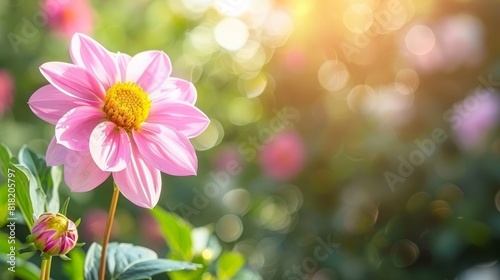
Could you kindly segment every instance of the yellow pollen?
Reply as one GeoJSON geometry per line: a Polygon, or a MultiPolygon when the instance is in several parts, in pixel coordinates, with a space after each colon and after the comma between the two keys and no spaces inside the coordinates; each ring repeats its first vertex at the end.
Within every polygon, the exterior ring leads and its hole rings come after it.
{"type": "Polygon", "coordinates": [[[104,110],[109,120],[113,122],[118,126],[123,128],[129,132],[133,129],[138,130],[141,123],[147,119],[151,106],[151,101],[149,98],[147,93],[143,91],[142,87],[133,82],[120,83],[120,81],[107,90],[104,102],[104,110]]]}

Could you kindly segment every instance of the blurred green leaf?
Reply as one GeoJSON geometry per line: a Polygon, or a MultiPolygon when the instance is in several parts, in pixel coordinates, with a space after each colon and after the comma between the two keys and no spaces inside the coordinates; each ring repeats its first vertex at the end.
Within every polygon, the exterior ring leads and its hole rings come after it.
{"type": "Polygon", "coordinates": [[[14,272],[8,270],[10,266],[7,263],[7,259],[5,255],[0,255],[0,271],[3,273],[0,273],[0,278],[3,280],[8,280],[12,279],[19,280],[19,279],[26,280],[40,280],[39,274],[40,276],[40,268],[34,264],[22,259],[16,258],[16,264],[14,272]]]}
{"type": "Polygon", "coordinates": [[[0,228],[4,228],[2,227],[7,223],[8,211],[8,191],[7,184],[4,184],[0,186],[0,228]]]}
{"type": "Polygon", "coordinates": [[[168,277],[173,280],[197,280],[202,279],[202,275],[209,270],[209,266],[210,264],[204,259],[200,256],[193,258],[193,262],[200,264],[204,267],[201,268],[196,270],[184,271],[176,271],[170,272],[168,273],[168,277]]]}
{"type": "Polygon", "coordinates": [[[76,247],[77,248],[72,249],[68,255],[69,258],[71,258],[71,261],[64,261],[63,264],[63,269],[68,279],[77,280],[84,280],[84,273],[85,255],[84,251],[80,248],[76,247]]]}
{"type": "Polygon", "coordinates": [[[236,252],[223,252],[217,263],[217,274],[219,278],[224,279],[229,279],[235,275],[241,268],[245,262],[244,257],[240,254],[236,252]]]}
{"type": "MultiPolygon", "coordinates": [[[[193,263],[164,259],[158,259],[155,252],[147,248],[124,243],[110,243],[108,247],[106,263],[107,264],[106,279],[118,280],[151,279],[152,276],[163,272],[181,270],[196,270],[199,266],[193,263]]],[[[89,249],[85,262],[85,280],[97,280],[102,247],[98,243],[93,243],[89,249]]]]}
{"type": "Polygon", "coordinates": [[[191,237],[192,226],[189,224],[176,214],[168,212],[158,207],[150,211],[159,223],[161,232],[165,237],[171,251],[168,258],[178,259],[186,261],[191,261],[193,258],[193,243],[191,237]]]}
{"type": "Polygon", "coordinates": [[[9,149],[2,143],[0,143],[0,164],[2,164],[2,170],[4,175],[7,176],[8,172],[8,169],[10,165],[10,160],[12,157],[12,155],[9,149]]]}
{"type": "Polygon", "coordinates": [[[264,279],[257,273],[251,270],[243,268],[238,271],[239,272],[230,279],[234,280],[260,280],[264,279]]]}

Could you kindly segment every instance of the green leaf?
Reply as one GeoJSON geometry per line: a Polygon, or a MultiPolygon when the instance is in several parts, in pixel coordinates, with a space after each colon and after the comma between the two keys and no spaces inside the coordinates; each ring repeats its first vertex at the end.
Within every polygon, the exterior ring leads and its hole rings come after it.
{"type": "Polygon", "coordinates": [[[10,159],[12,158],[12,154],[8,148],[7,146],[6,146],[2,143],[0,143],[0,163],[2,166],[2,170],[4,175],[7,177],[8,171],[8,169],[10,165],[10,159]]]}
{"type": "Polygon", "coordinates": [[[9,213],[8,208],[8,200],[9,198],[7,184],[4,184],[0,186],[0,228],[4,228],[2,227],[7,223],[8,213],[9,213]]]}
{"type": "MultiPolygon", "coordinates": [[[[62,180],[63,173],[62,166],[53,166],[50,170],[50,176],[52,184],[51,187],[51,191],[50,193],[50,188],[46,191],[45,192],[47,196],[47,211],[55,213],[59,210],[60,206],[59,189],[60,184],[62,180]]],[[[46,186],[50,186],[49,182],[46,186]]]]}
{"type": "MultiPolygon", "coordinates": [[[[158,259],[157,254],[153,251],[147,248],[124,243],[110,243],[108,246],[106,263],[107,267],[106,274],[106,279],[116,280],[149,279],[154,275],[164,272],[183,270],[194,270],[198,268],[197,264],[172,260],[162,259],[158,259]]],[[[90,247],[85,260],[85,280],[97,280],[102,248],[99,244],[93,243],[90,247]]]]}
{"type": "Polygon", "coordinates": [[[165,259],[155,259],[153,260],[139,261],[132,264],[121,274],[117,275],[116,279],[123,280],[148,279],[157,274],[164,272],[176,271],[185,270],[195,270],[199,267],[197,265],[192,263],[173,260],[165,259]]]}
{"type": "Polygon", "coordinates": [[[165,237],[171,251],[169,255],[170,258],[178,259],[186,261],[191,261],[193,258],[193,243],[191,237],[192,226],[185,221],[180,217],[173,213],[170,213],[157,206],[155,209],[151,210],[152,214],[159,223],[161,232],[165,237]]]}
{"type": "Polygon", "coordinates": [[[16,190],[16,204],[22,215],[29,229],[31,230],[33,223],[33,217],[34,211],[39,212],[39,216],[43,211],[43,204],[40,204],[37,199],[34,201],[37,205],[33,205],[32,201],[30,198],[31,195],[35,196],[40,193],[37,190],[37,185],[36,180],[31,172],[25,167],[21,165],[17,164],[11,164],[11,169],[13,169],[15,175],[13,178],[15,181],[14,185],[16,190]]]}
{"type": "Polygon", "coordinates": [[[83,276],[84,274],[84,270],[85,254],[83,250],[79,248],[73,248],[68,255],[71,259],[71,261],[66,261],[62,262],[64,272],[68,278],[66,279],[79,280],[84,280],[83,276]]]}
{"type": "Polygon", "coordinates": [[[95,243],[92,243],[87,252],[84,264],[84,278],[87,280],[97,280],[98,278],[99,264],[102,248],[99,244],[95,243]]]}
{"type": "Polygon", "coordinates": [[[51,167],[47,166],[45,156],[35,153],[24,145],[19,152],[19,160],[20,164],[28,168],[35,177],[39,191],[43,193],[44,200],[43,203],[44,208],[42,213],[47,211],[55,213],[59,210],[60,206],[58,191],[59,186],[62,179],[62,167],[51,167]]]}
{"type": "Polygon", "coordinates": [[[217,272],[218,278],[223,279],[229,279],[232,277],[241,269],[245,262],[244,257],[240,254],[236,252],[224,252],[219,259],[217,265],[217,272]]]}

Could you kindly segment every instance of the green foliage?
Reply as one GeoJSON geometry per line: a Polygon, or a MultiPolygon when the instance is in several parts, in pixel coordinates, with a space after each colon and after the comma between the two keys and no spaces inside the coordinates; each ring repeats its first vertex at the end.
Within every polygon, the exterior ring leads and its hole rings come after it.
{"type": "Polygon", "coordinates": [[[39,279],[39,268],[26,260],[33,256],[33,253],[28,253],[20,255],[16,252],[24,246],[23,242],[16,238],[10,238],[10,235],[0,231],[0,279],[4,280],[17,279],[23,279],[28,280],[35,279],[39,279]],[[16,264],[14,273],[8,270],[10,266],[9,261],[9,255],[15,254],[16,264]]]}
{"type": "Polygon", "coordinates": [[[10,161],[12,157],[12,155],[9,148],[2,143],[0,143],[0,163],[2,167],[1,169],[3,172],[4,176],[8,177],[7,176],[8,172],[8,168],[10,164],[10,161]]]}
{"type": "MultiPolygon", "coordinates": [[[[107,263],[106,279],[115,280],[150,279],[152,276],[164,272],[182,270],[196,270],[199,266],[193,263],[164,259],[159,259],[155,252],[147,248],[130,244],[120,243],[109,243],[107,250],[106,264],[107,263]]],[[[102,248],[99,244],[93,243],[88,250],[85,262],[85,280],[98,280],[98,275],[99,267],[102,248]]]]}
{"type": "Polygon", "coordinates": [[[68,279],[77,280],[84,280],[84,272],[85,256],[85,252],[80,248],[74,248],[68,253],[68,257],[72,260],[70,261],[64,261],[62,265],[63,265],[63,269],[65,274],[68,278],[68,279]]]}
{"type": "MultiPolygon", "coordinates": [[[[60,184],[62,180],[62,171],[61,167],[47,167],[45,161],[45,157],[34,152],[24,145],[19,152],[18,159],[12,157],[12,153],[4,144],[0,144],[0,161],[4,174],[7,179],[7,185],[15,188],[15,199],[17,207],[21,213],[25,222],[29,229],[32,227],[34,218],[47,211],[56,213],[59,209],[60,205],[58,190],[60,184]]],[[[4,218],[0,217],[0,223],[4,223],[4,218]]],[[[0,195],[4,194],[5,190],[1,190],[0,195]]],[[[5,208],[7,206],[2,204],[1,207],[5,208]]]]}
{"type": "MultiPolygon", "coordinates": [[[[19,152],[19,160],[20,164],[28,168],[35,178],[38,185],[36,190],[36,194],[32,194],[32,202],[34,197],[39,205],[40,203],[44,213],[46,211],[50,212],[57,213],[60,207],[59,195],[58,194],[58,189],[62,179],[62,168],[58,166],[54,167],[47,166],[46,163],[45,156],[37,154],[25,146],[23,146],[19,152]]],[[[39,212],[34,214],[38,216],[39,212]]]]}
{"type": "Polygon", "coordinates": [[[171,251],[169,255],[170,258],[187,261],[191,261],[193,258],[193,243],[191,236],[192,226],[189,224],[176,214],[167,212],[159,207],[157,207],[151,211],[153,215],[159,223],[161,232],[165,237],[171,251]]]}
{"type": "Polygon", "coordinates": [[[217,276],[221,279],[231,279],[241,268],[245,262],[244,258],[241,254],[234,252],[224,252],[220,257],[217,263],[217,276]]]}
{"type": "MultiPolygon", "coordinates": [[[[169,273],[170,278],[176,280],[191,280],[200,279],[205,272],[217,275],[218,279],[230,279],[236,275],[241,269],[245,262],[244,258],[240,253],[224,251],[220,257],[222,249],[217,238],[206,227],[194,228],[180,217],[173,213],[168,212],[158,207],[151,211],[158,222],[161,230],[170,248],[169,257],[179,259],[185,261],[194,261],[203,265],[202,269],[194,271],[182,271],[169,273]],[[217,263],[213,262],[219,257],[217,263]],[[208,254],[203,256],[203,252],[208,254]]],[[[242,279],[248,279],[241,275],[242,279]]]]}
{"type": "Polygon", "coordinates": [[[38,214],[41,210],[43,212],[39,206],[37,195],[42,193],[36,191],[38,188],[36,182],[32,173],[25,167],[21,165],[17,164],[11,164],[11,169],[14,170],[15,178],[16,200],[16,204],[23,217],[26,224],[31,231],[33,224],[33,218],[35,210],[38,214]]]}

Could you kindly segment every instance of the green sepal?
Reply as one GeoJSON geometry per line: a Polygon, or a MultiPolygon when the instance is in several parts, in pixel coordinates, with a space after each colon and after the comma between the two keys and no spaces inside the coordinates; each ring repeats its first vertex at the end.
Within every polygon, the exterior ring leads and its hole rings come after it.
{"type": "Polygon", "coordinates": [[[63,204],[59,212],[60,213],[66,216],[67,210],[69,204],[70,198],[68,197],[63,204]]]}
{"type": "Polygon", "coordinates": [[[81,218],[80,218],[78,219],[74,222],[74,223],[77,228],[81,222],[81,218]]]}
{"type": "Polygon", "coordinates": [[[21,248],[18,250],[19,254],[21,254],[31,252],[38,250],[34,244],[32,243],[30,244],[25,247],[21,248]]]}
{"type": "Polygon", "coordinates": [[[76,242],[75,247],[82,247],[87,243],[83,242],[80,242],[82,243],[77,243],[76,242]]]}
{"type": "Polygon", "coordinates": [[[41,259],[43,260],[47,260],[51,258],[52,256],[43,252],[41,254],[41,259]]]}
{"type": "Polygon", "coordinates": [[[31,234],[27,236],[26,239],[27,243],[32,243],[34,240],[33,236],[31,234]]]}
{"type": "Polygon", "coordinates": [[[69,261],[72,259],[68,257],[69,256],[63,255],[59,255],[60,258],[65,261],[69,261]]]}

